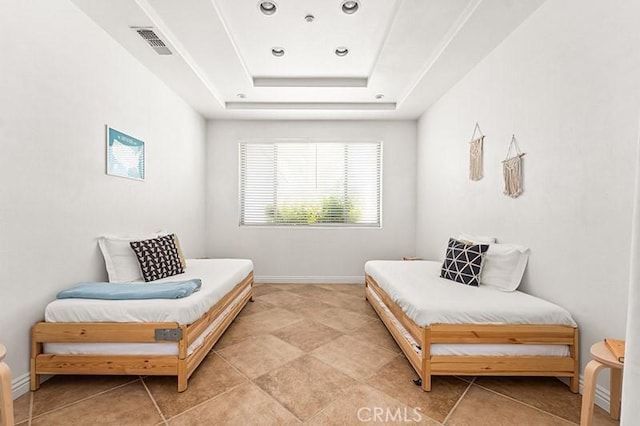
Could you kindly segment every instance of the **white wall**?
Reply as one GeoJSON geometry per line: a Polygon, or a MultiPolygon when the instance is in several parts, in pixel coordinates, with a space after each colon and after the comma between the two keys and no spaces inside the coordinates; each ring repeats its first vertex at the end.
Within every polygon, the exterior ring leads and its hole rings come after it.
{"type": "Polygon", "coordinates": [[[415,161],[416,123],[412,121],[388,122],[321,121],[210,121],[208,126],[207,175],[207,254],[211,256],[245,257],[253,259],[256,275],[260,281],[316,282],[361,280],[364,274],[363,267],[366,260],[377,258],[396,258],[413,254],[415,247],[415,161]],[[383,140],[383,229],[295,229],[238,227],[238,141],[252,138],[317,138],[367,140],[383,140]]]}
{"type": "Polygon", "coordinates": [[[418,128],[417,255],[442,259],[448,237],[461,231],[495,235],[502,242],[515,242],[531,247],[530,261],[522,289],[562,305],[572,312],[580,326],[582,366],[588,361],[590,345],[606,336],[624,338],[629,266],[630,232],[640,90],[640,31],[636,21],[640,11],[640,2],[610,1],[547,1],[483,61],[421,117],[418,128]],[[516,136],[524,153],[524,195],[512,200],[503,195],[501,162],[505,157],[512,132],[516,136]],[[468,143],[477,120],[485,134],[484,179],[476,183],[468,180],[468,143]]]}
{"type": "Polygon", "coordinates": [[[106,280],[104,263],[96,243],[96,236],[106,233],[137,233],[163,229],[178,232],[187,256],[204,255],[204,181],[205,121],[67,0],[11,1],[2,0],[0,19],[0,209],[0,342],[8,347],[8,362],[18,380],[29,370],[29,327],[43,317],[44,308],[59,290],[82,281],[106,280]],[[105,176],[105,128],[107,124],[146,141],[146,182],[105,176]]]}
{"type": "Polygon", "coordinates": [[[632,228],[631,262],[627,317],[627,325],[625,347],[625,363],[624,368],[622,412],[621,422],[622,426],[634,425],[640,417],[640,406],[636,403],[640,398],[640,167],[640,145],[639,143],[636,156],[635,195],[632,228]]]}

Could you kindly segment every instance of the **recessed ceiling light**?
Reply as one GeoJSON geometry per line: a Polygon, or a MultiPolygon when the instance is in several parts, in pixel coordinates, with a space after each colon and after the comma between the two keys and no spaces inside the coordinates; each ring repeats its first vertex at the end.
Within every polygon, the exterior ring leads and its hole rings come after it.
{"type": "Polygon", "coordinates": [[[259,9],[263,14],[267,15],[271,15],[275,14],[277,10],[277,6],[275,2],[271,1],[260,1],[258,4],[259,9]]]}
{"type": "Polygon", "coordinates": [[[304,19],[305,19],[306,22],[310,23],[314,21],[315,19],[314,15],[310,14],[306,15],[304,19]]]}
{"type": "Polygon", "coordinates": [[[335,49],[335,54],[338,56],[342,57],[346,56],[349,52],[349,49],[346,47],[339,47],[335,49]]]}
{"type": "Polygon", "coordinates": [[[246,94],[242,93],[239,93],[238,92],[237,97],[241,99],[245,99],[246,98],[246,94]]]}
{"type": "Polygon", "coordinates": [[[285,54],[285,52],[284,48],[278,47],[274,47],[271,52],[274,55],[272,56],[281,57],[285,54]]]}
{"type": "Polygon", "coordinates": [[[376,100],[377,99],[381,99],[384,98],[384,95],[382,94],[379,94],[375,95],[376,100]]]}
{"type": "Polygon", "coordinates": [[[354,14],[359,8],[359,2],[355,0],[345,0],[344,2],[343,0],[341,7],[342,11],[346,14],[354,14]]]}

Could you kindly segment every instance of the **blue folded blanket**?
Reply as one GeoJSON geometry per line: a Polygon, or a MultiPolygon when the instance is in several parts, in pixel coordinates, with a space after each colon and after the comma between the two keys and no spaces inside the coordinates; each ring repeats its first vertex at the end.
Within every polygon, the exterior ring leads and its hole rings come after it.
{"type": "Polygon", "coordinates": [[[201,285],[201,279],[191,279],[191,280],[157,283],[123,283],[119,284],[99,282],[83,283],[68,289],[62,291],[57,294],[57,299],[74,298],[116,300],[162,299],[175,299],[187,297],[200,289],[201,285]]]}

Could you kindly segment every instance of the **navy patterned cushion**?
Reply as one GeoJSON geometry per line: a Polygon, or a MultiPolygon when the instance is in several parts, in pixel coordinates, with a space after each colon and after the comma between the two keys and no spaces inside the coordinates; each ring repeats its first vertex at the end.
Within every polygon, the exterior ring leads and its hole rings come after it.
{"type": "Polygon", "coordinates": [[[472,244],[450,238],[441,271],[441,277],[460,283],[473,286],[478,286],[484,258],[484,255],[489,248],[488,244],[472,244]]]}
{"type": "Polygon", "coordinates": [[[153,281],[163,278],[183,273],[184,269],[181,264],[178,250],[175,243],[174,234],[141,241],[131,241],[130,245],[137,257],[143,277],[146,282],[153,281]]]}

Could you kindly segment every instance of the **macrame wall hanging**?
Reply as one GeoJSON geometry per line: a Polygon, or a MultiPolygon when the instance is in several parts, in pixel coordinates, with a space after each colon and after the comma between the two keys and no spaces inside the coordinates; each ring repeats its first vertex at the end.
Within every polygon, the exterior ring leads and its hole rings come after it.
{"type": "Polygon", "coordinates": [[[470,153],[469,176],[472,181],[478,181],[482,179],[483,175],[483,140],[485,136],[482,133],[479,127],[478,123],[476,123],[470,143],[470,153]]]}
{"type": "Polygon", "coordinates": [[[504,194],[512,198],[517,198],[523,192],[522,179],[522,158],[525,154],[520,151],[520,150],[514,134],[513,134],[509,147],[506,158],[503,162],[503,174],[505,187],[504,194]]]}

